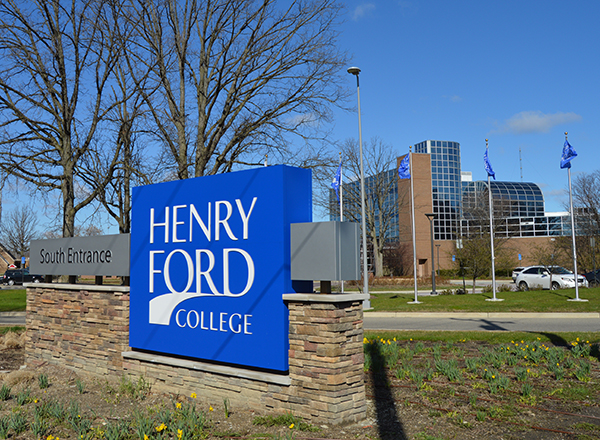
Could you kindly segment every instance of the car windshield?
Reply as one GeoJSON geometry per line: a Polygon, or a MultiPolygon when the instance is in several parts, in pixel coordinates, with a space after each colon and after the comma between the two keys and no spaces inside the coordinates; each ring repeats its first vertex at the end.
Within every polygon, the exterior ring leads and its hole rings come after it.
{"type": "Polygon", "coordinates": [[[572,274],[572,272],[562,267],[552,267],[548,269],[550,269],[551,273],[556,274],[572,274]]]}

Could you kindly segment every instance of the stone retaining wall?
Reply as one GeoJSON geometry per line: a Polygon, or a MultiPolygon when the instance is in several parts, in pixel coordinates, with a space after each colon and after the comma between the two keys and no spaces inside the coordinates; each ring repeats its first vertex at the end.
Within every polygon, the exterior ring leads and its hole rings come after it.
{"type": "Polygon", "coordinates": [[[27,309],[26,364],[34,366],[50,363],[59,364],[79,371],[96,375],[142,375],[152,383],[154,390],[189,395],[193,392],[199,397],[218,403],[227,397],[232,405],[248,407],[260,411],[288,411],[316,422],[335,424],[354,422],[364,419],[366,414],[365,390],[363,376],[363,320],[362,307],[363,295],[348,294],[336,295],[282,295],[290,310],[289,374],[276,374],[134,351],[129,348],[129,287],[58,284],[27,284],[27,309]]]}
{"type": "Polygon", "coordinates": [[[29,365],[36,366],[45,363],[54,363],[88,373],[102,375],[122,374],[123,368],[122,352],[128,350],[129,328],[129,287],[62,284],[27,284],[27,297],[25,362],[29,365]]]}

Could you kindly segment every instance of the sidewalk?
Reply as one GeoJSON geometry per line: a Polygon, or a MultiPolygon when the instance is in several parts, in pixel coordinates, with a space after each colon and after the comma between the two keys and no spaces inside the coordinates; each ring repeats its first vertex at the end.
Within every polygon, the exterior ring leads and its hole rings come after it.
{"type": "Polygon", "coordinates": [[[600,319],[600,312],[583,312],[579,313],[565,312],[538,313],[530,312],[383,312],[365,311],[365,316],[376,318],[452,318],[475,319],[524,319],[528,318],[551,319],[600,319]]]}

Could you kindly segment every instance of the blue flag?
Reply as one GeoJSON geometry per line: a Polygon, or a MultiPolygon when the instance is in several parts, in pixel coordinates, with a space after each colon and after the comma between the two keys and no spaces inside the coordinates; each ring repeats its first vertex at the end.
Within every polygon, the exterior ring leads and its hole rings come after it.
{"type": "Polygon", "coordinates": [[[332,184],[331,185],[334,190],[335,190],[337,199],[339,202],[339,188],[341,184],[342,175],[341,177],[342,169],[342,163],[341,160],[337,171],[333,178],[332,184]]]}
{"type": "Polygon", "coordinates": [[[496,177],[495,179],[495,173],[492,168],[491,164],[489,160],[488,153],[488,149],[487,147],[484,156],[484,166],[486,171],[488,175],[494,178],[495,181],[496,177]]]}
{"type": "Polygon", "coordinates": [[[410,154],[409,152],[402,160],[399,166],[398,170],[398,174],[400,179],[408,179],[411,177],[410,172],[410,154]]]}
{"type": "Polygon", "coordinates": [[[560,165],[561,169],[567,168],[571,168],[571,163],[570,163],[573,158],[577,156],[577,154],[573,148],[569,143],[566,139],[563,147],[560,165]]]}

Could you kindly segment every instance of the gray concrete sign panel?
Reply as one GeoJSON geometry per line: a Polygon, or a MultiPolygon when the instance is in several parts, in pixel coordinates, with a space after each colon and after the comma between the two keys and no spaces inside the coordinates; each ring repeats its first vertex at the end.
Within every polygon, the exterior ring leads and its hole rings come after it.
{"type": "Polygon", "coordinates": [[[78,237],[44,240],[35,240],[31,241],[30,262],[30,272],[42,275],[86,275],[109,276],[129,276],[130,258],[130,234],[116,234],[112,235],[85,237],[78,237]]]}

